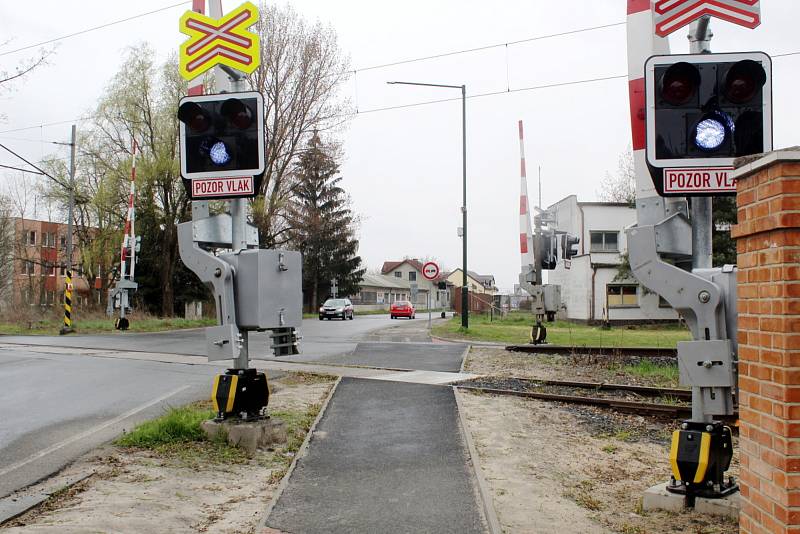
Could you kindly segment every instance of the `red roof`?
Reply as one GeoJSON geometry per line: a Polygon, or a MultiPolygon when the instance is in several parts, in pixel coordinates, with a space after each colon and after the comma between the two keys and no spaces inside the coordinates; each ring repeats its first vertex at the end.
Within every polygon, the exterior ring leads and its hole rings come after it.
{"type": "Polygon", "coordinates": [[[406,259],[398,261],[385,261],[383,265],[381,270],[381,274],[386,274],[392,271],[404,263],[407,263],[415,269],[420,272],[422,272],[422,263],[415,259],[406,259]]]}

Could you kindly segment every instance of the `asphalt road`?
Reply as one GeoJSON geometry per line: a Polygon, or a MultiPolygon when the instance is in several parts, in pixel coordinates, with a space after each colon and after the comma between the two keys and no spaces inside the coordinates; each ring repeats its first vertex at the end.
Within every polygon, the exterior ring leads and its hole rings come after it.
{"type": "Polygon", "coordinates": [[[80,353],[50,354],[3,345],[0,349],[0,403],[3,407],[3,414],[0,418],[0,498],[57,471],[73,459],[107,441],[142,420],[159,415],[165,408],[208,397],[211,376],[217,371],[216,367],[180,365],[121,359],[93,358],[80,353]]]}
{"type": "Polygon", "coordinates": [[[266,521],[266,525],[282,532],[305,533],[344,533],[367,532],[393,533],[426,532],[464,534],[487,532],[473,486],[473,475],[459,426],[457,408],[452,388],[415,384],[398,384],[343,377],[321,420],[306,455],[300,459],[287,486],[266,521]]]}
{"type": "MultiPolygon", "coordinates": [[[[0,406],[4,407],[0,421],[0,498],[53,473],[80,455],[111,439],[137,422],[159,415],[167,407],[205,398],[209,396],[211,377],[226,365],[197,365],[102,357],[104,352],[130,351],[205,356],[204,333],[202,329],[158,333],[134,334],[49,336],[0,336],[0,406]],[[58,347],[59,351],[46,350],[36,347],[58,347]]],[[[355,351],[359,341],[427,341],[426,321],[420,318],[413,321],[390,320],[388,316],[358,316],[352,321],[333,321],[303,320],[301,355],[281,360],[318,362],[355,351]]],[[[272,359],[267,334],[254,334],[250,344],[252,358],[272,359]]]]}
{"type": "MultiPolygon", "coordinates": [[[[206,356],[204,329],[190,329],[152,333],[120,333],[100,335],[40,336],[0,336],[0,343],[14,343],[18,344],[149,352],[175,354],[206,356]]],[[[390,327],[400,330],[411,329],[420,329],[427,325],[427,321],[420,318],[413,320],[391,320],[388,315],[357,316],[353,321],[304,319],[299,334],[302,338],[300,345],[301,355],[295,358],[299,361],[314,361],[329,355],[353,351],[357,342],[368,338],[371,332],[390,327]]],[[[249,334],[250,359],[272,359],[269,334],[255,332],[249,334]]],[[[395,337],[403,338],[402,333],[395,337]]],[[[80,329],[80,322],[75,325],[80,329]]]]}

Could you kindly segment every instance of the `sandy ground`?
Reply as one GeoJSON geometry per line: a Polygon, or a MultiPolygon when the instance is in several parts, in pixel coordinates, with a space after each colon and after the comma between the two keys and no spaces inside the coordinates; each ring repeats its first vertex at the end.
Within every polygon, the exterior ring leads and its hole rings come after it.
{"type": "MultiPolygon", "coordinates": [[[[291,456],[279,447],[272,451],[259,451],[253,458],[239,457],[231,461],[206,461],[145,450],[131,450],[110,446],[68,467],[61,476],[94,471],[94,475],[12,522],[5,532],[44,533],[113,532],[118,533],[185,532],[244,533],[254,531],[278,485],[286,464],[277,455],[291,456]]],[[[274,391],[270,400],[270,411],[305,411],[322,402],[334,381],[319,382],[289,375],[274,382],[274,391]]]]}
{"type": "MultiPolygon", "coordinates": [[[[482,470],[492,492],[494,505],[504,531],[510,533],[575,533],[588,534],[612,532],[625,534],[686,533],[738,533],[738,525],[730,520],[692,513],[642,512],[640,495],[649,487],[669,478],[668,446],[670,434],[678,422],[634,415],[625,415],[598,408],[459,391],[468,426],[476,446],[482,470]]],[[[625,375],[617,376],[617,371],[562,358],[540,357],[510,353],[500,349],[472,347],[466,369],[472,372],[505,376],[532,377],[546,379],[612,381],[631,383],[625,375]]],[[[738,477],[737,457],[728,473],[738,477]]]]}

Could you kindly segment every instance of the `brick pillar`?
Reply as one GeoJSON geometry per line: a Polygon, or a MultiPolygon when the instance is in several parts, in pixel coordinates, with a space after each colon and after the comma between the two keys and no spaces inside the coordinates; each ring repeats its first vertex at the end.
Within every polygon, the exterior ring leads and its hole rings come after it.
{"type": "Polygon", "coordinates": [[[737,241],[738,263],[738,311],[741,496],[740,533],[800,533],[800,150],[775,152],[738,168],[736,172],[737,186],[738,223],[731,234],[737,241]]]}

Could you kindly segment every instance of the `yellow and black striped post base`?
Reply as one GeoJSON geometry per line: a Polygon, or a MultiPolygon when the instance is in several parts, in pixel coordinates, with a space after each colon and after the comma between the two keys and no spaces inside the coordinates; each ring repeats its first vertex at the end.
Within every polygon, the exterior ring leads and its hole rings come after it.
{"type": "Polygon", "coordinates": [[[62,328],[60,331],[61,335],[74,332],[72,320],[72,291],[73,287],[72,282],[72,271],[67,269],[65,280],[64,307],[64,323],[62,328]]]}
{"type": "Polygon", "coordinates": [[[256,419],[266,415],[266,410],[269,400],[269,391],[266,374],[259,372],[255,369],[228,369],[225,375],[218,375],[214,378],[211,398],[214,410],[217,414],[216,420],[221,420],[233,417],[240,417],[244,419],[256,419]]]}
{"type": "Polygon", "coordinates": [[[674,430],[670,453],[670,462],[672,470],[672,477],[666,488],[670,492],[694,497],[719,498],[738,491],[738,485],[733,477],[726,477],[725,472],[729,469],[732,456],[732,444],[731,429],[719,421],[703,422],[683,421],[680,430],[674,430]]]}

